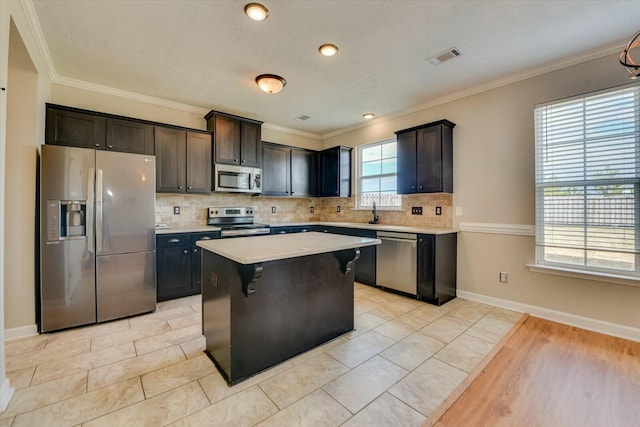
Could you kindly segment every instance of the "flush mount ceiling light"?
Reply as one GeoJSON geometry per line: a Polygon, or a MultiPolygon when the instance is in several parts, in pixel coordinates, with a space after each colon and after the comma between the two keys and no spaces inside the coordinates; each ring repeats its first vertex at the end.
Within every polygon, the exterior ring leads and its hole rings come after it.
{"type": "Polygon", "coordinates": [[[364,113],[362,117],[366,120],[367,120],[371,119],[375,117],[375,114],[373,113],[364,113]]]}
{"type": "Polygon", "coordinates": [[[244,11],[247,16],[251,19],[255,21],[264,21],[268,17],[269,13],[267,8],[261,4],[257,3],[249,3],[244,7],[244,11]]]}
{"type": "Polygon", "coordinates": [[[336,45],[332,44],[324,44],[319,47],[319,51],[322,55],[327,56],[331,56],[335,55],[338,51],[338,47],[336,45]]]}
{"type": "Polygon", "coordinates": [[[630,51],[635,48],[640,46],[640,31],[638,31],[632,38],[629,42],[626,47],[620,55],[620,63],[627,68],[630,74],[631,79],[637,79],[640,75],[640,63],[634,61],[630,54],[630,51]]]}
{"type": "Polygon", "coordinates": [[[265,92],[270,94],[277,93],[286,85],[286,80],[278,75],[270,74],[263,74],[256,77],[255,80],[260,89],[265,92]]]}

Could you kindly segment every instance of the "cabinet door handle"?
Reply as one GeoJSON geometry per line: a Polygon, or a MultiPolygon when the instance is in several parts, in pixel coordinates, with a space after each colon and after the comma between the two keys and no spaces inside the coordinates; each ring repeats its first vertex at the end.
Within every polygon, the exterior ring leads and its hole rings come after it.
{"type": "Polygon", "coordinates": [[[199,239],[200,240],[211,240],[211,237],[206,236],[199,239]]]}
{"type": "Polygon", "coordinates": [[[187,189],[190,190],[193,188],[190,186],[188,186],[187,189]]]}
{"type": "Polygon", "coordinates": [[[169,243],[180,243],[180,239],[176,238],[171,238],[169,241],[169,243]]]}
{"type": "Polygon", "coordinates": [[[197,253],[198,251],[197,247],[196,249],[195,247],[193,250],[194,253],[197,253]]]}
{"type": "Polygon", "coordinates": [[[108,145],[109,150],[110,149],[113,149],[113,145],[108,145]]]}
{"type": "Polygon", "coordinates": [[[178,189],[182,189],[182,186],[180,185],[179,184],[178,189]]]}
{"type": "Polygon", "coordinates": [[[284,231],[279,231],[279,234],[286,234],[286,232],[284,231]]]}
{"type": "Polygon", "coordinates": [[[419,188],[422,189],[423,187],[424,186],[420,185],[419,188]]]}
{"type": "Polygon", "coordinates": [[[234,159],[234,162],[237,163],[238,163],[238,159],[234,159]]]}
{"type": "Polygon", "coordinates": [[[245,163],[246,160],[242,160],[241,163],[245,163]]]}
{"type": "Polygon", "coordinates": [[[294,193],[292,190],[290,194],[293,195],[294,193]]]}
{"type": "Polygon", "coordinates": [[[185,249],[183,252],[185,254],[189,253],[187,252],[189,251],[185,249]]]}
{"type": "Polygon", "coordinates": [[[96,142],[95,147],[100,147],[100,145],[101,144],[97,143],[96,142]]]}

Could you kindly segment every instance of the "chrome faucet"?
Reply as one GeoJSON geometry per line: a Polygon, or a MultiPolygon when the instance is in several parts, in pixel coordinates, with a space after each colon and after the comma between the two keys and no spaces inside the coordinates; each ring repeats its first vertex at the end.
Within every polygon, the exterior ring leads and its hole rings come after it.
{"type": "Polygon", "coordinates": [[[373,217],[372,221],[369,221],[369,224],[377,224],[379,220],[379,216],[377,215],[376,204],[374,200],[373,202],[373,206],[372,213],[373,217]]]}

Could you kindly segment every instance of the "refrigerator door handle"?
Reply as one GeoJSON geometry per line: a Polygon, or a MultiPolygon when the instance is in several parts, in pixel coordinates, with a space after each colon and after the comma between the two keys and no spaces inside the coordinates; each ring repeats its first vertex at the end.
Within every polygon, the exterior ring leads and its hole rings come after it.
{"type": "Polygon", "coordinates": [[[94,168],[89,168],[88,172],[87,185],[87,198],[86,231],[88,242],[88,252],[93,253],[95,249],[94,242],[95,238],[94,221],[94,210],[95,194],[94,189],[95,173],[94,168]]]}
{"type": "Polygon", "coordinates": [[[101,169],[97,169],[96,178],[96,189],[95,193],[96,201],[96,254],[101,254],[104,248],[103,245],[103,172],[101,169]]]}

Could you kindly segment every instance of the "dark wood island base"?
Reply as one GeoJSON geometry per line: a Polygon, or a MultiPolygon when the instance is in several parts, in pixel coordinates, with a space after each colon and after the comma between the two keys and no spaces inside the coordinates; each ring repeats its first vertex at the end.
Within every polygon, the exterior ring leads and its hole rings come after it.
{"type": "Polygon", "coordinates": [[[203,251],[202,270],[203,283],[202,296],[203,333],[206,339],[206,352],[214,362],[229,385],[235,384],[268,368],[352,330],[354,326],[354,275],[351,269],[352,262],[360,253],[357,248],[250,264],[242,264],[207,250],[203,251]]]}

